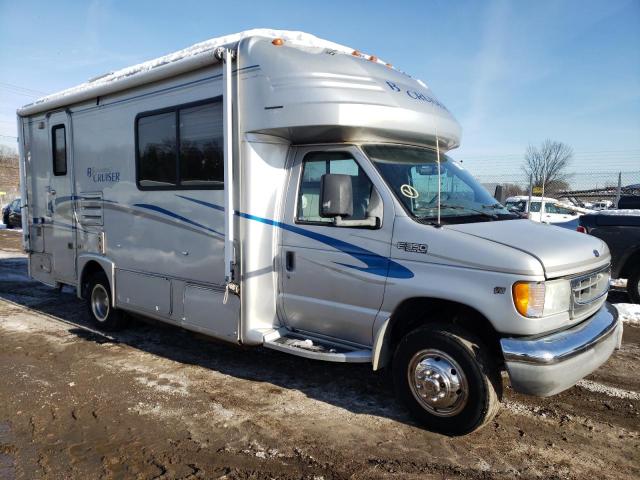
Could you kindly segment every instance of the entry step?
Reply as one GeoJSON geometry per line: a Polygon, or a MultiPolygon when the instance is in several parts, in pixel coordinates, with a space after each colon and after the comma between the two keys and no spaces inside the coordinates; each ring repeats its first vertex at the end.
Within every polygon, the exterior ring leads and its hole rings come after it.
{"type": "Polygon", "coordinates": [[[353,363],[370,363],[372,360],[372,351],[369,349],[358,349],[346,344],[339,343],[317,338],[282,328],[282,329],[272,331],[264,336],[264,346],[268,348],[307,358],[326,361],[353,363]]]}

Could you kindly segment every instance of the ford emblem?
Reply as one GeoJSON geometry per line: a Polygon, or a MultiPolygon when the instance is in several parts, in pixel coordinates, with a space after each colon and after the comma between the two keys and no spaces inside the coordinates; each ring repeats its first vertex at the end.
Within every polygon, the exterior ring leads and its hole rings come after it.
{"type": "Polygon", "coordinates": [[[599,257],[600,255],[598,251],[597,250],[593,250],[593,253],[595,257],[599,257]]]}

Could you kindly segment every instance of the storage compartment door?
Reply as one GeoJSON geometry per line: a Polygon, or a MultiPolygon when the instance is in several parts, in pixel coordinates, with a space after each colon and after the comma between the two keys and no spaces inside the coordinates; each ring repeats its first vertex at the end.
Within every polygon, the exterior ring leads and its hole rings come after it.
{"type": "Polygon", "coordinates": [[[117,306],[127,309],[146,311],[160,316],[167,317],[171,314],[171,284],[170,280],[164,277],[128,271],[117,270],[115,286],[116,288],[116,302],[117,306]]]}
{"type": "Polygon", "coordinates": [[[195,285],[186,285],[184,293],[184,318],[183,323],[184,327],[204,333],[228,341],[236,342],[240,315],[240,301],[237,296],[230,294],[227,303],[223,305],[224,291],[195,285]]]}

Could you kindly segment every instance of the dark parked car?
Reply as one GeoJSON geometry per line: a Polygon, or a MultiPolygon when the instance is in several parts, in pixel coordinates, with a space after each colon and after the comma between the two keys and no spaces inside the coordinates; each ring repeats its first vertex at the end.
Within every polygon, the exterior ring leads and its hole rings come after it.
{"type": "Polygon", "coordinates": [[[17,198],[7,205],[2,209],[2,222],[9,228],[15,227],[20,228],[22,227],[21,208],[21,199],[17,198]]]}
{"type": "Polygon", "coordinates": [[[627,290],[631,299],[635,303],[640,303],[640,210],[609,210],[581,216],[579,220],[580,224],[577,230],[597,237],[605,241],[611,251],[612,259],[612,278],[627,278],[627,290]]]}

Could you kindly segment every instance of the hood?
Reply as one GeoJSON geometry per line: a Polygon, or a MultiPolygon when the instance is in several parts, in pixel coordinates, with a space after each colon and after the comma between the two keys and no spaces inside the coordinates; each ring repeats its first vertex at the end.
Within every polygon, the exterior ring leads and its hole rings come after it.
{"type": "Polygon", "coordinates": [[[525,219],[517,220],[448,225],[448,229],[498,243],[527,253],[538,259],[544,267],[546,278],[552,278],[580,273],[593,270],[604,266],[611,262],[609,250],[605,243],[598,238],[571,230],[551,225],[538,223],[525,219]]]}

